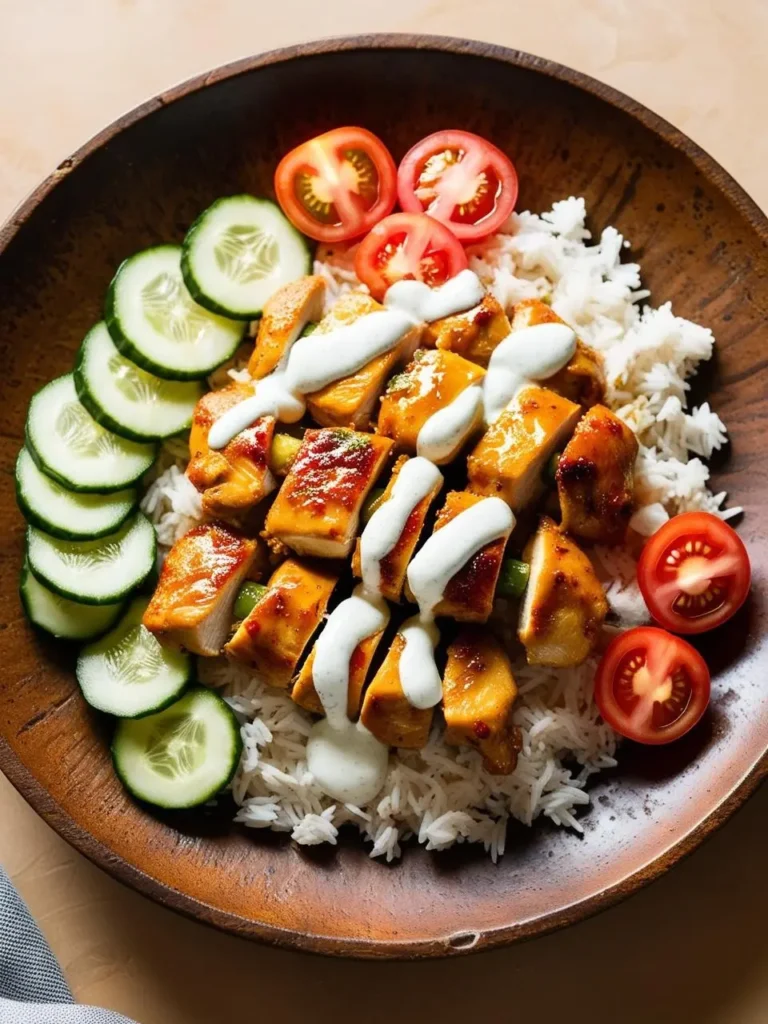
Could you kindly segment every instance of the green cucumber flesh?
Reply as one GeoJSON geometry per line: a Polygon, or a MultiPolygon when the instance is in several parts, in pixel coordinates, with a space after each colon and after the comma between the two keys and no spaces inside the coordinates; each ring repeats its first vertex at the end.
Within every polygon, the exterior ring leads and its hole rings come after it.
{"type": "Polygon", "coordinates": [[[90,640],[103,634],[113,625],[124,609],[124,602],[98,606],[81,604],[64,598],[45,587],[31,572],[25,563],[20,578],[20,595],[27,617],[34,625],[57,638],[78,641],[90,640]]]}
{"type": "Polygon", "coordinates": [[[242,744],[238,723],[233,712],[219,694],[204,688],[193,688],[164,710],[141,718],[120,720],[113,739],[112,754],[116,772],[128,791],[142,801],[162,808],[175,809],[197,806],[212,798],[231,781],[240,759],[242,744]]]}
{"type": "Polygon", "coordinates": [[[149,598],[139,597],[133,600],[124,616],[114,629],[95,643],[83,648],[78,659],[76,671],[78,681],[86,701],[96,709],[123,718],[132,718],[160,711],[177,699],[192,677],[193,659],[187,654],[164,647],[142,623],[142,617],[149,602],[149,598]]]}
{"type": "Polygon", "coordinates": [[[41,470],[68,490],[95,493],[110,493],[124,489],[137,481],[153,463],[156,452],[155,446],[124,439],[96,422],[78,399],[73,375],[66,375],[50,382],[33,396],[29,407],[26,425],[26,441],[29,452],[41,470]]]}
{"type": "Polygon", "coordinates": [[[185,283],[194,300],[212,312],[236,319],[250,320],[260,315],[267,299],[282,286],[309,273],[311,269],[311,255],[306,241],[273,202],[248,195],[238,195],[217,200],[197,218],[184,239],[181,267],[185,283]]]}
{"type": "Polygon", "coordinates": [[[114,534],[93,541],[70,541],[52,537],[32,526],[27,529],[27,557],[31,571],[48,588],[71,600],[95,605],[116,603],[144,581],[154,569],[156,549],[156,536],[153,526],[145,516],[138,513],[114,534]]]}
{"type": "Polygon", "coordinates": [[[105,308],[105,321],[115,344],[125,357],[156,376],[171,380],[192,380],[204,378],[233,355],[244,334],[245,324],[213,314],[195,302],[184,284],[181,269],[181,246],[164,245],[142,251],[122,262],[108,289],[105,308]]]}
{"type": "Polygon", "coordinates": [[[104,323],[100,322],[85,336],[74,371],[74,380],[80,401],[94,419],[118,435],[136,441],[162,440],[180,433],[189,428],[196,403],[203,394],[203,385],[194,381],[169,381],[151,374],[126,358],[118,351],[104,323]]]}

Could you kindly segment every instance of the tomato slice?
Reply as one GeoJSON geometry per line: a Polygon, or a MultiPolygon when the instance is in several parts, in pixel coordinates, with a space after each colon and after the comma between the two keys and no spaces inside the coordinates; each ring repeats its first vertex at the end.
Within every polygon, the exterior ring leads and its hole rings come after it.
{"type": "Polygon", "coordinates": [[[652,617],[663,627],[677,633],[695,634],[711,630],[731,618],[743,604],[749,592],[751,580],[751,568],[746,548],[736,532],[718,517],[707,512],[692,512],[679,515],[671,519],[652,536],[644,548],[638,563],[638,583],[652,617]]]}
{"type": "Polygon", "coordinates": [[[656,627],[638,627],[629,630],[615,638],[608,646],[597,670],[595,681],[595,700],[603,718],[616,732],[639,743],[657,745],[672,742],[691,730],[703,715],[710,698],[710,674],[702,655],[683,639],[656,627]]]}
{"type": "Polygon", "coordinates": [[[432,134],[415,145],[402,160],[397,173],[398,198],[402,209],[409,212],[425,212],[450,227],[456,236],[464,242],[480,239],[496,231],[513,211],[518,195],[518,178],[513,164],[502,151],[481,137],[461,130],[444,130],[432,134]]]}
{"type": "Polygon", "coordinates": [[[381,300],[389,287],[397,281],[405,279],[421,281],[432,287],[440,285],[468,266],[467,256],[461,243],[447,227],[425,214],[396,213],[379,222],[360,243],[355,258],[355,268],[357,275],[368,287],[374,298],[381,300]]]}
{"type": "Polygon", "coordinates": [[[396,199],[396,168],[392,157],[383,143],[369,131],[358,127],[341,127],[313,138],[289,152],[280,162],[275,173],[275,190],[278,201],[285,214],[300,231],[314,239],[325,242],[338,242],[360,237],[393,209],[396,199]]]}

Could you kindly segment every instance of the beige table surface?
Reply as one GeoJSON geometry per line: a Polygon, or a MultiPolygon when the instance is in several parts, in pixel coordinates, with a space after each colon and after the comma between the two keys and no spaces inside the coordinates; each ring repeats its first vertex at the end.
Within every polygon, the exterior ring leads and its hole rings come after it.
{"type": "MultiPolygon", "coordinates": [[[[753,1024],[768,1022],[768,889],[765,866],[768,837],[768,789],[764,789],[711,842],[655,885],[621,906],[565,932],[512,949],[458,961],[417,964],[364,964],[330,961],[263,948],[214,932],[159,908],[108,878],[60,840],[0,776],[0,861],[9,870],[59,957],[78,999],[118,1009],[145,1024],[226,1024],[265,1019],[281,1024],[303,1021],[399,1020],[524,1020],[567,1022],[753,1024]]],[[[0,0],[0,214],[3,218],[33,185],[71,151],[116,116],[178,80],[240,56],[317,36],[378,30],[440,33],[483,38],[559,60],[619,87],[681,127],[727,167],[763,207],[768,207],[766,96],[768,89],[768,1],[755,0],[278,0],[0,0]]]]}

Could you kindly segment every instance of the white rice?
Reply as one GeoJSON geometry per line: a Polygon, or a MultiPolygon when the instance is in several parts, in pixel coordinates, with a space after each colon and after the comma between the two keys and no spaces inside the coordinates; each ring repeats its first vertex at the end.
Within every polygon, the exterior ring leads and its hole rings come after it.
{"type": "MultiPolygon", "coordinates": [[[[285,694],[264,684],[247,669],[223,659],[199,660],[200,679],[224,689],[242,724],[244,755],[231,789],[239,808],[235,820],[249,827],[288,832],[298,844],[336,843],[340,826],[352,824],[371,845],[370,856],[391,860],[401,855],[403,840],[413,837],[430,850],[442,850],[457,842],[481,842],[495,862],[503,853],[509,817],[529,825],[542,814],[556,824],[583,831],[576,813],[591,800],[584,787],[593,773],[616,764],[617,737],[601,720],[591,696],[596,659],[570,670],[531,668],[517,652],[513,666],[521,695],[513,718],[523,734],[518,768],[508,777],[489,775],[476,751],[445,745],[438,722],[424,751],[394,751],[386,783],[376,800],[363,807],[333,804],[315,785],[306,763],[305,746],[312,719],[285,694]]],[[[570,197],[540,216],[528,212],[513,216],[501,232],[470,249],[470,266],[507,309],[522,298],[542,297],[604,357],[608,384],[607,403],[636,433],[641,444],[635,474],[638,508],[630,523],[635,532],[649,537],[668,517],[682,511],[705,509],[727,518],[742,510],[722,508],[726,496],[708,491],[709,470],[703,461],[726,441],[725,425],[707,403],[687,409],[688,379],[700,362],[710,359],[715,341],[710,330],[674,315],[669,302],[656,309],[642,303],[650,294],[641,288],[639,265],[619,261],[628,244],[611,226],[591,245],[584,200],[570,197]]],[[[166,448],[141,507],[155,522],[162,551],[201,517],[199,497],[183,474],[188,452],[177,442],[166,448]]],[[[635,577],[635,560],[628,549],[596,548],[591,552],[614,618],[607,633],[649,620],[635,577]]],[[[343,292],[361,288],[353,269],[354,249],[326,249],[314,267],[328,282],[328,305],[343,292]]],[[[514,648],[514,623],[505,620],[502,602],[496,613],[514,648]]],[[[242,370],[232,368],[230,377],[248,379],[242,370]]]]}

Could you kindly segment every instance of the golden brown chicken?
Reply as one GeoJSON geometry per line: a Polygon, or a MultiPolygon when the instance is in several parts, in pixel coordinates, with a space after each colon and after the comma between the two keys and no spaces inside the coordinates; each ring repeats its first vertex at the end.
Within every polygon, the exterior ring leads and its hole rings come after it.
{"type": "Polygon", "coordinates": [[[475,627],[463,627],[449,647],[443,682],[443,710],[446,724],[445,739],[448,744],[474,746],[483,755],[485,767],[493,774],[508,775],[515,769],[520,745],[520,732],[510,719],[518,692],[508,656],[497,639],[486,630],[475,627]]]}
{"type": "Polygon", "coordinates": [[[516,513],[539,497],[545,489],[543,474],[552,455],[566,444],[581,414],[581,407],[545,388],[531,385],[521,390],[507,407],[489,427],[468,458],[469,490],[476,494],[501,496],[516,513]]]}
{"type": "Polygon", "coordinates": [[[433,717],[433,708],[420,709],[413,706],[405,696],[400,680],[399,665],[405,641],[399,632],[395,637],[384,661],[365,692],[360,718],[365,727],[384,744],[394,747],[417,749],[424,747],[428,739],[433,717]]]}
{"type": "Polygon", "coordinates": [[[422,336],[422,342],[425,346],[453,352],[482,366],[487,367],[491,354],[498,345],[510,332],[510,323],[502,307],[492,294],[487,293],[479,305],[465,312],[450,316],[427,325],[422,336]]]}
{"type": "Polygon", "coordinates": [[[282,563],[271,576],[265,593],[238,627],[234,635],[224,649],[227,654],[257,670],[271,686],[287,688],[305,648],[324,617],[329,599],[339,577],[321,564],[315,565],[291,558],[282,563]]]}
{"type": "Polygon", "coordinates": [[[638,450],[638,442],[632,430],[607,408],[597,404],[585,414],[559,460],[556,477],[561,508],[563,529],[580,538],[611,545],[622,543],[634,508],[634,466],[638,450]]]}
{"type": "MultiPolygon", "coordinates": [[[[481,383],[485,371],[475,364],[452,352],[420,349],[416,352],[412,361],[405,370],[390,381],[381,402],[377,429],[379,434],[393,438],[399,450],[415,454],[420,430],[431,416],[448,405],[471,384],[481,383]]],[[[439,461],[448,463],[456,454],[455,450],[439,461]]]]}
{"type": "Polygon", "coordinates": [[[564,668],[581,664],[596,646],[608,608],[603,590],[589,559],[569,537],[562,533],[552,519],[542,517],[538,530],[527,546],[523,556],[530,565],[530,575],[521,610],[518,636],[525,647],[528,663],[564,668]]]}
{"type": "Polygon", "coordinates": [[[269,459],[275,424],[274,417],[263,417],[239,433],[219,452],[208,448],[208,435],[211,425],[228,410],[254,393],[248,385],[233,382],[225,387],[205,394],[198,402],[194,411],[189,443],[191,457],[186,472],[187,477],[201,494],[203,511],[209,516],[240,522],[249,511],[274,489],[275,479],[269,467],[269,459]]]}
{"type": "MultiPolygon", "coordinates": [[[[355,649],[350,660],[347,696],[347,714],[350,719],[355,720],[359,713],[362,694],[368,671],[384,631],[382,630],[364,639],[355,649]]],[[[302,667],[291,694],[293,700],[306,710],[318,714],[324,714],[324,709],[314,686],[313,671],[315,652],[314,648],[302,667]]]]}
{"type": "MultiPolygon", "coordinates": [[[[407,520],[399,539],[391,551],[380,562],[380,593],[389,600],[398,604],[402,594],[407,568],[419,541],[429,508],[440,489],[439,480],[432,492],[416,505],[407,520]]],[[[395,463],[389,481],[377,507],[384,505],[391,497],[398,474],[408,460],[408,456],[400,456],[395,463]]],[[[360,540],[358,537],[352,562],[352,571],[356,577],[362,578],[360,547],[360,540]]]]}
{"type": "Polygon", "coordinates": [[[256,552],[256,544],[225,523],[215,522],[196,526],[176,542],[165,559],[155,591],[143,617],[143,624],[162,641],[203,656],[214,656],[219,654],[229,631],[233,605],[240,586],[247,575],[256,552]]]}
{"type": "MultiPolygon", "coordinates": [[[[435,617],[449,617],[461,622],[486,622],[493,608],[496,587],[504,556],[504,552],[508,538],[507,534],[501,538],[486,545],[470,558],[463,568],[452,577],[445,588],[443,598],[434,609],[435,617]]],[[[434,528],[435,533],[473,505],[483,501],[483,497],[464,491],[451,491],[446,496],[446,501],[437,516],[434,528]]],[[[406,585],[406,595],[412,599],[410,588],[406,585]]]]}
{"type": "Polygon", "coordinates": [[[265,305],[259,326],[254,349],[248,364],[248,370],[253,378],[260,379],[272,372],[308,324],[317,321],[322,317],[326,284],[320,276],[306,276],[285,285],[272,295],[265,305]]]}
{"type": "Polygon", "coordinates": [[[382,470],[392,445],[390,439],[340,428],[306,430],[301,447],[270,509],[265,522],[266,534],[302,554],[333,558],[345,557],[350,553],[358,526],[360,511],[367,495],[382,470]]]}
{"type": "MultiPolygon", "coordinates": [[[[605,379],[600,355],[592,348],[580,340],[577,340],[576,351],[570,362],[556,374],[545,381],[547,388],[579,404],[586,409],[604,400],[605,390],[605,379]]],[[[530,299],[519,302],[513,307],[511,329],[516,331],[546,323],[566,324],[547,304],[537,299],[530,299]]]]}
{"type": "MultiPolygon", "coordinates": [[[[375,358],[349,377],[334,382],[307,396],[307,408],[313,419],[323,426],[353,426],[358,429],[366,429],[375,414],[375,405],[387,379],[398,364],[409,360],[419,340],[420,329],[414,326],[401,340],[396,349],[375,358]]],[[[321,335],[350,324],[367,314],[383,310],[383,306],[367,295],[360,293],[349,293],[339,299],[317,327],[315,333],[321,335]]]]}

